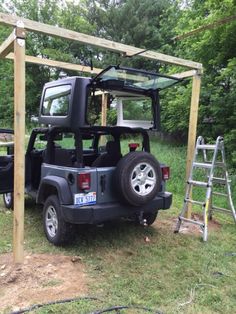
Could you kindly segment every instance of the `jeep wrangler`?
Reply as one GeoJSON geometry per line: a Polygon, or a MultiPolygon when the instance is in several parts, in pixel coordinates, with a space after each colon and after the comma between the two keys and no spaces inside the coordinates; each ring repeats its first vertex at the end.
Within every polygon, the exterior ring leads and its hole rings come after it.
{"type": "MultiPolygon", "coordinates": [[[[47,126],[33,129],[29,139],[25,160],[25,192],[36,200],[36,204],[43,204],[43,223],[45,234],[49,242],[55,245],[61,245],[73,240],[75,224],[97,224],[123,217],[135,218],[141,224],[151,225],[155,220],[159,210],[171,208],[172,194],[165,191],[165,182],[169,177],[169,167],[157,161],[150,151],[149,136],[147,130],[138,127],[132,128],[125,126],[99,126],[101,107],[101,93],[107,92],[113,105],[138,103],[143,111],[150,110],[153,118],[153,129],[158,128],[159,118],[159,99],[158,94],[160,90],[178,82],[176,78],[164,76],[149,72],[115,66],[111,66],[94,78],[78,77],[71,77],[51,82],[45,84],[40,102],[39,122],[47,126]]],[[[8,148],[8,151],[0,156],[0,191],[3,195],[4,202],[7,208],[13,207],[13,169],[14,157],[13,150],[8,148]]],[[[12,133],[11,130],[0,130],[0,133],[12,133]]]]}

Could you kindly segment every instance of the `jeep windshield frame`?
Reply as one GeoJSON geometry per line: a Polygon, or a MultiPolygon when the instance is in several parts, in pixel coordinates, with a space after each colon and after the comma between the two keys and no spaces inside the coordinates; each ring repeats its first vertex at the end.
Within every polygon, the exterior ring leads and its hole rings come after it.
{"type": "Polygon", "coordinates": [[[116,90],[132,91],[147,95],[155,91],[159,91],[171,86],[181,81],[182,79],[153,72],[141,70],[126,67],[114,66],[114,65],[108,67],[92,79],[92,84],[99,88],[109,90],[109,89],[116,90]]]}

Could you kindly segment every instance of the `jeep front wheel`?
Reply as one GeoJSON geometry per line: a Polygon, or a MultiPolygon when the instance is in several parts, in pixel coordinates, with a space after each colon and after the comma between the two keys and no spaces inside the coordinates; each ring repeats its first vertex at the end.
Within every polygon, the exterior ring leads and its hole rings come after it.
{"type": "Polygon", "coordinates": [[[49,242],[55,245],[62,245],[68,243],[72,238],[74,234],[73,229],[73,225],[70,224],[64,221],[62,217],[60,204],[57,196],[56,195],[52,195],[47,198],[47,199],[44,205],[43,213],[43,217],[44,231],[47,238],[49,242]]]}
{"type": "Polygon", "coordinates": [[[160,166],[157,160],[150,153],[144,152],[130,152],[120,160],[117,166],[115,175],[116,177],[116,187],[120,197],[127,203],[134,206],[140,206],[145,204],[154,198],[157,194],[160,189],[161,183],[161,173],[160,166]]]}

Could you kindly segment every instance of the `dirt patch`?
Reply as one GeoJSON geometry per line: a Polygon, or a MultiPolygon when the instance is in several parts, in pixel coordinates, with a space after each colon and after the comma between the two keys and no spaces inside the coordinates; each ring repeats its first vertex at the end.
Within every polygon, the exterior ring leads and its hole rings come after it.
{"type": "Polygon", "coordinates": [[[69,298],[78,297],[87,294],[87,287],[88,279],[85,272],[85,268],[82,263],[80,257],[75,257],[59,255],[35,254],[29,254],[25,256],[24,263],[18,266],[13,264],[13,259],[12,254],[4,254],[0,256],[0,312],[4,309],[15,310],[29,306],[29,305],[42,303],[69,298]]]}
{"type": "MultiPolygon", "coordinates": [[[[178,233],[195,235],[197,236],[202,235],[202,230],[199,226],[192,223],[186,222],[182,222],[181,227],[178,233]]],[[[174,231],[176,227],[177,222],[177,218],[171,218],[169,219],[164,219],[158,222],[158,218],[155,224],[156,224],[158,228],[164,228],[162,227],[171,229],[171,231],[174,231]]],[[[221,228],[221,224],[215,220],[213,219],[208,221],[208,225],[209,231],[212,230],[217,230],[221,228]]],[[[203,221],[203,216],[193,213],[190,218],[196,221],[203,221]]]]}

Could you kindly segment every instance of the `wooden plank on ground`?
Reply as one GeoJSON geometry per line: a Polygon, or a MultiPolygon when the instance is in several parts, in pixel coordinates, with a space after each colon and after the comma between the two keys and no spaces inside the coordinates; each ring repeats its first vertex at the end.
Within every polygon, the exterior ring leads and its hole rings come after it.
{"type": "Polygon", "coordinates": [[[13,255],[15,263],[23,263],[24,253],[24,203],[25,167],[25,40],[23,39],[16,38],[14,42],[14,51],[15,55],[14,64],[14,135],[15,133],[14,142],[15,142],[14,147],[14,219],[13,242],[13,255]]]}
{"type": "Polygon", "coordinates": [[[158,60],[163,62],[187,67],[195,69],[202,69],[202,64],[188,60],[171,56],[156,52],[152,51],[146,51],[140,48],[135,47],[119,43],[105,39],[81,33],[54,26],[47,24],[42,23],[19,17],[14,15],[8,15],[0,12],[0,24],[9,25],[15,26],[19,20],[24,23],[26,29],[30,31],[37,32],[49,35],[76,41],[86,44],[104,48],[108,50],[120,52],[128,56],[136,55],[138,54],[143,57],[154,60],[158,60]]]}

